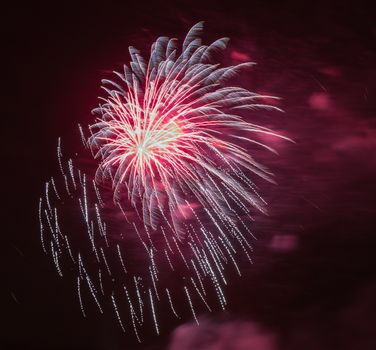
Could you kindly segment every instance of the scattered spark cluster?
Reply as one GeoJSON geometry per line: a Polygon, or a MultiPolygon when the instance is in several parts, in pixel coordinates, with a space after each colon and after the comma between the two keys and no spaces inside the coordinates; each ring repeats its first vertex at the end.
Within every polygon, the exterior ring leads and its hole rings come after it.
{"type": "Polygon", "coordinates": [[[152,46],[149,61],[145,61],[135,48],[129,47],[131,61],[117,77],[116,81],[104,80],[103,85],[106,95],[95,110],[96,120],[89,128],[89,137],[80,126],[83,144],[98,162],[92,177],[63,156],[60,138],[57,151],[61,175],[46,182],[44,195],[40,198],[39,213],[43,249],[51,256],[59,275],[63,276],[63,266],[75,266],[78,297],[83,316],[87,314],[88,302],[82,295],[90,295],[99,312],[103,313],[108,300],[123,331],[132,330],[139,341],[141,327],[154,327],[156,334],[160,332],[160,317],[167,307],[172,316],[179,318],[189,309],[197,323],[197,313],[204,308],[209,311],[218,307],[225,309],[227,302],[224,289],[227,284],[229,270],[242,275],[238,262],[241,256],[251,261],[251,241],[254,237],[251,231],[252,211],[264,211],[265,204],[251,178],[256,175],[272,182],[271,174],[248,154],[249,143],[274,151],[256,137],[263,134],[281,137],[269,129],[246,121],[242,115],[248,110],[262,109],[279,110],[262,102],[273,97],[260,95],[239,87],[227,86],[226,82],[244,68],[251,67],[251,62],[223,68],[212,62],[215,55],[225,49],[228,39],[223,37],[209,45],[202,45],[200,37],[204,25],[200,22],[190,29],[179,51],[175,38],[159,37],[152,46]],[[63,220],[69,213],[76,226],[70,227],[63,220]]]}

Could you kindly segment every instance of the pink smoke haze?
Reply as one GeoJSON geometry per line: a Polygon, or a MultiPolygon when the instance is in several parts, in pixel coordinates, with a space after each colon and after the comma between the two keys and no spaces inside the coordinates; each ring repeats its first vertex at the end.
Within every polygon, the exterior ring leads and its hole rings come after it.
{"type": "Polygon", "coordinates": [[[250,58],[249,54],[235,50],[232,50],[230,55],[233,60],[241,62],[246,62],[251,60],[251,56],[250,58]]]}
{"type": "Polygon", "coordinates": [[[296,235],[286,234],[284,235],[274,235],[271,242],[270,247],[272,249],[276,251],[287,252],[291,251],[297,248],[298,246],[298,238],[296,235]]]}
{"type": "Polygon", "coordinates": [[[326,110],[330,109],[331,105],[331,103],[329,95],[327,93],[323,93],[321,92],[319,93],[314,93],[310,96],[308,101],[311,108],[319,110],[326,110]]]}
{"type": "Polygon", "coordinates": [[[236,321],[219,323],[215,323],[211,321],[203,319],[198,328],[196,324],[186,324],[179,327],[174,331],[168,350],[277,350],[275,336],[271,333],[264,330],[255,323],[247,321],[236,321]]]}

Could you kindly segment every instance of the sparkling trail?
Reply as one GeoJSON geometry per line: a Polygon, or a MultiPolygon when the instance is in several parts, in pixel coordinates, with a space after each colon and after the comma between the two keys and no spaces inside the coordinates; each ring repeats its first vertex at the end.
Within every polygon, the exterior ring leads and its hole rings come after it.
{"type": "Polygon", "coordinates": [[[155,310],[154,303],[151,290],[150,288],[148,289],[149,295],[151,308],[152,310],[152,314],[154,322],[156,332],[159,336],[159,328],[156,316],[155,310]]]}

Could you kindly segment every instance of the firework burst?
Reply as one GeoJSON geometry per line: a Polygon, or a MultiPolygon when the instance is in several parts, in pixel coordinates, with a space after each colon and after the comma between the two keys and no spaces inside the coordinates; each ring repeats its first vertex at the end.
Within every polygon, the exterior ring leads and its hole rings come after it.
{"type": "Polygon", "coordinates": [[[261,209],[252,184],[245,174],[251,172],[269,179],[270,174],[247,153],[245,149],[234,142],[241,140],[256,143],[251,135],[257,133],[277,135],[268,129],[245,121],[237,113],[242,110],[260,108],[279,109],[259,102],[266,98],[275,98],[270,96],[263,96],[238,87],[224,87],[223,83],[237,72],[254,64],[249,62],[230,67],[220,68],[218,64],[211,63],[212,54],[226,47],[227,38],[220,39],[208,46],[202,45],[199,37],[203,26],[201,21],[191,29],[183,43],[181,55],[177,55],[176,40],[160,37],[152,46],[150,58],[147,64],[136,48],[130,47],[129,51],[132,59],[131,69],[124,65],[124,73],[116,73],[120,80],[120,84],[105,79],[107,97],[103,98],[104,104],[94,111],[99,114],[98,122],[90,127],[94,134],[89,139],[89,144],[101,160],[97,173],[97,181],[111,178],[115,201],[125,192],[135,209],[140,204],[144,222],[156,230],[159,215],[168,216],[178,236],[183,232],[177,225],[179,213],[183,216],[188,198],[213,212],[219,211],[220,216],[226,217],[226,211],[233,211],[228,202],[228,194],[237,200],[237,206],[244,209],[254,206],[261,209]]]}
{"type": "Polygon", "coordinates": [[[262,143],[254,135],[266,134],[281,137],[269,129],[243,119],[244,111],[259,109],[279,110],[262,102],[273,97],[256,94],[240,87],[226,85],[229,79],[254,63],[244,63],[224,68],[213,62],[213,56],[226,48],[227,38],[220,39],[209,45],[202,45],[200,37],[204,25],[200,22],[190,29],[179,52],[175,39],[160,36],[152,46],[149,60],[145,61],[137,49],[129,47],[131,61],[114,81],[104,79],[103,86],[106,94],[98,108],[94,110],[96,122],[89,126],[90,135],[87,139],[81,129],[84,144],[100,162],[92,179],[74,166],[71,160],[64,162],[59,142],[58,155],[61,173],[60,186],[53,179],[46,184],[46,193],[40,203],[41,232],[43,245],[46,250],[46,234],[50,239],[50,253],[61,276],[63,256],[68,256],[78,269],[77,283],[80,305],[85,316],[81,290],[84,283],[101,313],[104,298],[109,295],[122,330],[131,324],[138,339],[140,326],[151,322],[159,334],[158,313],[165,300],[173,316],[178,317],[180,312],[173,301],[173,295],[182,295],[196,320],[198,310],[203,307],[210,311],[213,309],[211,294],[216,295],[217,302],[222,309],[227,305],[223,287],[227,284],[226,271],[232,267],[240,275],[238,263],[240,252],[250,261],[252,234],[249,225],[252,210],[264,211],[264,203],[251,179],[255,175],[271,181],[271,174],[248,154],[246,143],[254,144],[273,151],[269,146],[262,143]],[[78,203],[82,217],[83,229],[88,235],[89,250],[70,243],[75,237],[68,238],[59,225],[57,204],[62,202],[60,193],[78,203]],[[145,254],[145,261],[139,270],[126,265],[127,242],[123,235],[110,234],[106,222],[114,218],[114,212],[122,214],[115,219],[137,236],[145,254]],[[167,269],[177,277],[179,282],[171,286],[163,277],[167,269]],[[122,319],[118,299],[122,299],[129,312],[122,319]],[[87,268],[92,255],[95,261],[87,268]],[[126,316],[130,322],[123,322],[126,316]]]}

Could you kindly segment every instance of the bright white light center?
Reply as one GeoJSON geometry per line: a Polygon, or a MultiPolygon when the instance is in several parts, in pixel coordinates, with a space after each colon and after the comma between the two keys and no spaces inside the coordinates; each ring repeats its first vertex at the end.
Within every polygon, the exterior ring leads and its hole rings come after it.
{"type": "Polygon", "coordinates": [[[182,134],[182,132],[177,123],[173,121],[169,121],[164,124],[158,129],[140,129],[135,131],[138,136],[138,140],[135,146],[135,152],[138,157],[147,160],[151,159],[156,156],[163,156],[163,154],[167,153],[176,146],[177,141],[182,134]]]}

